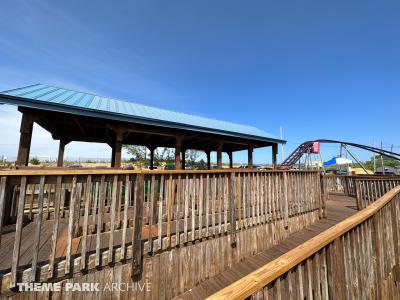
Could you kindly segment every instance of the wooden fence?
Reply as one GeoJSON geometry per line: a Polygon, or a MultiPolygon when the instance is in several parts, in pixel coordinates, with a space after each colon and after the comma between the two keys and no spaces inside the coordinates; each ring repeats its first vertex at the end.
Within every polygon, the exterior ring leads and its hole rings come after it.
{"type": "Polygon", "coordinates": [[[400,176],[355,175],[349,176],[328,174],[323,176],[323,187],[324,193],[327,193],[327,198],[329,194],[337,194],[352,197],[356,197],[358,210],[364,208],[387,192],[393,187],[399,184],[400,180],[400,176]]]}
{"type": "Polygon", "coordinates": [[[326,191],[330,194],[343,194],[347,196],[355,196],[354,178],[356,178],[356,176],[350,176],[338,175],[328,174],[323,176],[324,184],[326,191]]]}
{"type": "MultiPolygon", "coordinates": [[[[132,263],[131,276],[140,276],[143,271],[143,259],[179,248],[196,247],[197,243],[227,236],[231,247],[242,247],[238,260],[251,251],[261,251],[273,245],[261,241],[260,246],[253,248],[245,244],[237,245],[237,235],[263,224],[271,226],[271,235],[266,239],[278,242],[290,233],[303,228],[322,215],[320,173],[309,171],[255,171],[251,170],[237,171],[227,170],[203,171],[168,171],[80,170],[26,170],[0,173],[0,215],[0,221],[1,242],[0,253],[0,270],[2,293],[15,286],[17,282],[41,282],[60,279],[103,267],[128,262],[132,263]]],[[[216,269],[225,264],[215,261],[216,269]]],[[[184,290],[191,286],[178,283],[184,290]]]]}
{"type": "Polygon", "coordinates": [[[381,197],[390,190],[396,186],[400,185],[400,178],[398,177],[386,178],[382,178],[376,177],[371,179],[369,178],[363,178],[355,179],[356,200],[358,209],[360,210],[366,207],[372,203],[377,199],[381,197]]]}
{"type": "Polygon", "coordinates": [[[257,299],[399,299],[400,291],[400,258],[399,245],[400,223],[400,187],[395,187],[366,208],[278,258],[245,277],[213,295],[208,299],[243,299],[249,297],[257,299]]]}

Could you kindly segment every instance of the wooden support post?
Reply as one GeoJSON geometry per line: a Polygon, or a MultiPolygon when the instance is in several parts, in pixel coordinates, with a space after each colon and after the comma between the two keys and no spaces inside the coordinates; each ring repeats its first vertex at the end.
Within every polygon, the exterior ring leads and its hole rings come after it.
{"type": "Polygon", "coordinates": [[[278,144],[273,144],[272,147],[272,163],[273,169],[276,169],[277,165],[277,160],[278,148],[278,144]]]}
{"type": "Polygon", "coordinates": [[[206,151],[207,161],[207,170],[211,170],[211,151],[206,151]]]}
{"type": "Polygon", "coordinates": [[[115,166],[115,145],[111,144],[112,153],[111,156],[111,168],[114,168],[115,166]]]}
{"type": "Polygon", "coordinates": [[[59,144],[58,158],[57,163],[57,167],[63,167],[64,158],[64,154],[65,146],[70,142],[63,139],[60,139],[59,144]]]}
{"type": "Polygon", "coordinates": [[[119,168],[121,167],[121,163],[122,147],[122,140],[117,140],[115,144],[114,153],[115,153],[114,162],[114,166],[115,168],[119,168]]]}
{"type": "Polygon", "coordinates": [[[124,130],[120,128],[116,128],[115,130],[114,128],[115,134],[115,139],[112,148],[112,154],[111,163],[111,167],[115,168],[119,168],[122,166],[121,165],[122,143],[123,139],[124,130]]]}
{"type": "Polygon", "coordinates": [[[30,149],[31,143],[32,134],[33,126],[33,121],[34,123],[33,117],[29,114],[25,112],[23,112],[21,121],[20,132],[20,139],[17,158],[16,165],[19,166],[28,166],[30,149]]]}
{"type": "Polygon", "coordinates": [[[251,145],[249,145],[248,152],[248,168],[252,168],[253,166],[253,146],[251,145]]]}
{"type": "Polygon", "coordinates": [[[186,149],[183,149],[182,147],[181,152],[181,169],[184,170],[185,170],[186,162],[186,156],[185,158],[186,149]]]}
{"type": "Polygon", "coordinates": [[[150,152],[150,163],[149,167],[151,171],[152,170],[154,169],[154,154],[155,148],[153,147],[151,147],[149,148],[150,152]]]}
{"type": "Polygon", "coordinates": [[[175,168],[176,170],[180,170],[181,168],[181,151],[182,141],[182,137],[178,136],[176,136],[175,145],[175,168]]]}
{"type": "Polygon", "coordinates": [[[232,169],[233,167],[233,155],[232,151],[228,151],[227,153],[229,158],[229,168],[232,169]]]}
{"type": "Polygon", "coordinates": [[[328,192],[327,191],[326,180],[324,176],[324,175],[321,174],[320,177],[320,191],[321,201],[319,211],[319,218],[325,218],[327,217],[326,206],[328,192]]]}
{"type": "Polygon", "coordinates": [[[222,143],[218,143],[217,150],[217,168],[220,169],[222,168],[222,150],[223,146],[222,143]]]}

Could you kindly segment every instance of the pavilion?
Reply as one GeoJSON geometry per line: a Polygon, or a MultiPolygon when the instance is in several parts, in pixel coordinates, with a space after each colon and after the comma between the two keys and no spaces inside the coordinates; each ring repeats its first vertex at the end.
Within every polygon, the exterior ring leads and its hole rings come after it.
{"type": "Polygon", "coordinates": [[[158,147],[164,147],[175,148],[175,169],[185,169],[185,151],[189,149],[200,150],[206,152],[208,170],[211,166],[210,151],[217,151],[217,167],[222,169],[222,152],[226,152],[229,157],[230,167],[234,166],[232,152],[248,150],[248,166],[253,167],[253,149],[261,147],[272,147],[272,164],[276,167],[277,160],[278,144],[287,143],[255,127],[243,125],[156,108],[127,101],[124,101],[42,84],[36,84],[11,90],[0,92],[0,103],[16,105],[22,114],[19,146],[16,164],[20,166],[28,166],[33,124],[36,123],[51,133],[53,139],[59,140],[59,149],[57,166],[62,168],[63,164],[65,146],[72,141],[106,143],[112,148],[111,167],[117,168],[121,167],[121,153],[123,144],[146,146],[150,151],[150,168],[153,169],[154,157],[154,150],[158,147]]]}

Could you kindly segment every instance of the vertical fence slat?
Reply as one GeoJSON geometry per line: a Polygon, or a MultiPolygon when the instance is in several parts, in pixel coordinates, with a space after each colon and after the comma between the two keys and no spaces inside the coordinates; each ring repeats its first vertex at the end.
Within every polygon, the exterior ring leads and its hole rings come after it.
{"type": "Polygon", "coordinates": [[[222,182],[223,178],[220,173],[217,178],[216,197],[217,197],[218,209],[218,234],[222,234],[222,217],[223,209],[222,211],[223,205],[223,194],[222,189],[223,185],[222,182]]]}
{"type": "MultiPolygon", "coordinates": [[[[392,231],[394,247],[394,251],[393,252],[395,261],[394,263],[396,267],[398,272],[400,271],[400,257],[399,236],[399,225],[398,225],[400,221],[398,217],[396,206],[398,206],[394,202],[391,207],[390,211],[392,226],[392,231]]],[[[399,202],[400,198],[397,194],[397,202],[398,200],[399,202]]]]}
{"type": "MultiPolygon", "coordinates": [[[[31,194],[29,198],[29,218],[32,222],[33,220],[33,214],[34,216],[33,211],[33,206],[35,190],[35,186],[33,183],[31,186],[31,194]]],[[[1,221],[1,217],[0,219],[1,221]]]]}
{"type": "Polygon", "coordinates": [[[205,195],[206,211],[205,215],[206,219],[206,237],[209,237],[209,225],[210,207],[210,178],[208,173],[206,176],[205,191],[205,195]]]}
{"type": "Polygon", "coordinates": [[[38,213],[36,217],[35,230],[35,234],[33,246],[32,264],[31,273],[31,282],[35,281],[36,279],[36,273],[37,263],[39,251],[40,236],[41,226],[43,216],[44,196],[45,180],[45,176],[41,176],[40,179],[39,188],[38,209],[38,213]]]}
{"type": "Polygon", "coordinates": [[[0,245],[1,247],[2,232],[3,220],[4,216],[3,216],[5,204],[6,192],[7,177],[6,176],[2,176],[0,182],[0,245]]]}
{"type": "Polygon", "coordinates": [[[130,179],[130,175],[127,174],[125,177],[125,181],[124,200],[124,204],[123,223],[122,232],[121,253],[121,258],[122,260],[126,259],[126,240],[128,221],[128,213],[130,197],[131,189],[130,179]]]}
{"type": "Polygon", "coordinates": [[[174,197],[173,199],[174,191],[173,178],[171,174],[170,174],[167,182],[166,199],[167,219],[166,238],[167,238],[166,247],[171,247],[172,244],[171,239],[171,228],[173,215],[173,211],[174,197]]]}
{"type": "Polygon", "coordinates": [[[12,263],[11,276],[11,287],[15,287],[17,282],[17,271],[19,262],[20,250],[22,234],[22,230],[24,211],[25,198],[26,188],[27,177],[22,175],[20,185],[20,191],[18,200],[17,217],[15,235],[12,263]]]}
{"type": "Polygon", "coordinates": [[[197,185],[196,174],[193,174],[191,188],[191,241],[194,241],[195,239],[195,235],[196,217],[196,202],[197,192],[196,194],[197,185]]]}
{"type": "MultiPolygon", "coordinates": [[[[175,224],[175,246],[180,244],[180,207],[182,190],[181,175],[179,174],[177,179],[175,183],[176,183],[176,198],[175,196],[176,201],[176,205],[175,224]]],[[[174,192],[175,190],[175,184],[174,186],[174,192]]]]}
{"type": "Polygon", "coordinates": [[[115,221],[116,215],[116,205],[118,194],[117,196],[118,190],[119,183],[118,185],[118,175],[114,175],[113,180],[112,190],[111,209],[110,227],[109,236],[109,243],[108,258],[108,262],[109,264],[113,262],[113,258],[114,236],[115,221]]]}
{"type": "Polygon", "coordinates": [[[139,276],[141,272],[142,256],[142,219],[144,199],[144,192],[143,194],[144,186],[144,175],[139,173],[136,177],[136,182],[135,184],[136,190],[134,202],[134,225],[132,233],[133,248],[132,271],[132,277],[139,276]]]}
{"type": "Polygon", "coordinates": [[[52,240],[51,251],[49,261],[49,269],[48,278],[52,278],[54,274],[54,264],[56,252],[57,239],[58,235],[59,222],[60,210],[60,206],[62,181],[62,177],[63,176],[59,175],[56,180],[55,191],[54,212],[54,220],[53,227],[52,240]]]}
{"type": "Polygon", "coordinates": [[[232,246],[236,246],[236,240],[237,242],[236,235],[236,207],[235,200],[237,201],[235,193],[235,182],[236,178],[235,177],[235,173],[231,173],[229,183],[229,190],[230,210],[230,214],[231,234],[231,244],[232,246]]]}
{"type": "Polygon", "coordinates": [[[86,261],[87,242],[88,224],[90,206],[91,202],[92,192],[92,179],[91,175],[88,175],[86,182],[85,199],[84,215],[83,228],[83,232],[81,245],[81,270],[85,270],[86,266],[87,266],[86,261]]]}
{"type": "Polygon", "coordinates": [[[105,175],[102,175],[101,178],[100,186],[97,188],[99,189],[98,194],[98,207],[97,216],[96,237],[96,247],[95,260],[95,264],[96,266],[100,266],[101,262],[101,255],[100,251],[101,247],[101,233],[103,226],[103,214],[106,192],[106,188],[105,175]]]}
{"type": "Polygon", "coordinates": [[[203,196],[204,198],[203,174],[200,174],[199,181],[199,193],[198,197],[199,201],[198,220],[199,235],[199,239],[202,239],[203,235],[203,209],[204,201],[203,196]]]}
{"type": "Polygon", "coordinates": [[[246,178],[247,178],[246,174],[243,174],[242,179],[242,187],[241,196],[243,204],[243,227],[246,228],[247,228],[247,204],[249,201],[248,197],[246,197],[247,186],[247,182],[246,178]]]}
{"type": "Polygon", "coordinates": [[[66,255],[65,270],[65,274],[69,274],[71,270],[71,253],[73,234],[74,221],[75,209],[77,198],[76,192],[77,190],[77,176],[73,176],[71,192],[71,199],[69,207],[69,217],[67,242],[66,255]]]}
{"type": "Polygon", "coordinates": [[[162,249],[162,245],[163,227],[163,213],[164,193],[164,175],[161,175],[160,182],[160,188],[159,195],[158,200],[159,198],[158,205],[158,224],[157,228],[158,232],[158,249],[162,249]]]}
{"type": "Polygon", "coordinates": [[[50,209],[51,193],[51,184],[48,184],[47,187],[47,193],[46,210],[46,219],[49,220],[50,218],[50,209]]]}
{"type": "Polygon", "coordinates": [[[216,228],[215,230],[216,218],[215,214],[216,212],[216,201],[217,201],[216,197],[216,193],[217,185],[215,173],[212,179],[211,193],[212,209],[212,234],[215,235],[216,235],[216,228]]]}
{"type": "Polygon", "coordinates": [[[187,243],[188,239],[188,227],[189,209],[189,178],[187,173],[186,176],[184,183],[184,230],[183,243],[187,243]]]}
{"type": "Polygon", "coordinates": [[[150,196],[149,198],[148,196],[149,219],[148,224],[148,237],[147,237],[149,245],[149,253],[152,253],[153,249],[153,232],[154,216],[154,212],[156,205],[155,200],[156,202],[155,191],[155,186],[156,184],[155,177],[154,173],[151,177],[150,196]]]}

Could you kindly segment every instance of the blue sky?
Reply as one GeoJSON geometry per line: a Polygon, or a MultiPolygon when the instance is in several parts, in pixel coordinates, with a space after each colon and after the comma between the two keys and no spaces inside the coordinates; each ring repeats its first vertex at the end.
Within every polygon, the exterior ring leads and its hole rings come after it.
{"type": "MultiPolygon", "coordinates": [[[[3,12],[0,22],[0,91],[39,82],[77,89],[179,111],[256,126],[274,135],[279,136],[279,126],[283,126],[287,154],[303,141],[318,138],[340,139],[371,145],[382,141],[387,148],[394,143],[394,150],[400,151],[399,133],[400,61],[400,2],[396,1],[135,1],[18,1],[4,0],[0,5],[3,12]]],[[[0,106],[0,154],[12,155],[16,153],[18,139],[19,115],[13,107],[0,106]]],[[[66,156],[108,157],[111,151],[107,145],[74,143],[67,146],[66,156]]],[[[45,131],[35,128],[31,154],[56,157],[57,145],[45,131]]],[[[270,160],[269,150],[260,150],[255,153],[256,163],[270,160]]],[[[324,146],[323,151],[327,158],[338,153],[338,146],[324,146]]],[[[245,161],[245,153],[234,156],[237,161],[245,161]]],[[[362,159],[369,157],[368,153],[357,152],[362,159]]]]}

